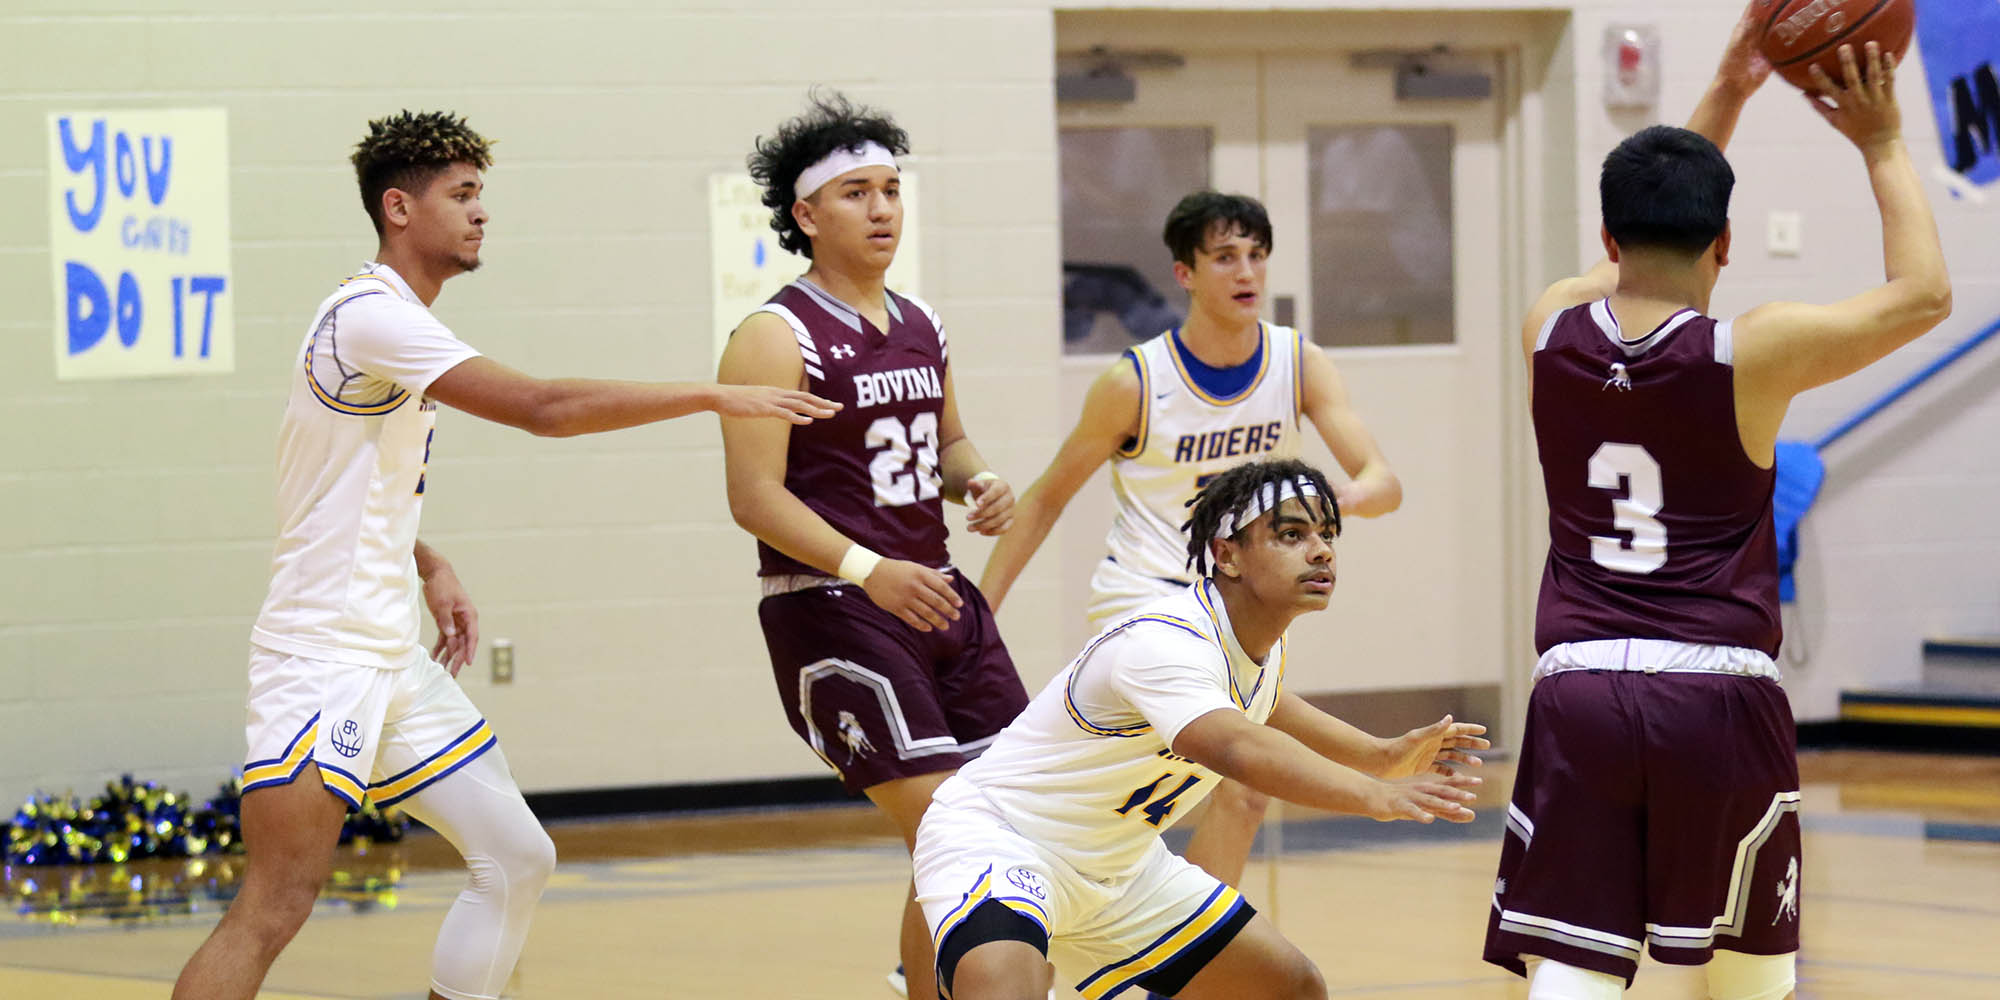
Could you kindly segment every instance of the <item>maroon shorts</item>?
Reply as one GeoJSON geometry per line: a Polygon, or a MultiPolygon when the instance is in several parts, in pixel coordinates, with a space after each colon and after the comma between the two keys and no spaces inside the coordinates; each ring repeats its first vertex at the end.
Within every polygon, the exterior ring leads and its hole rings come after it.
{"type": "Polygon", "coordinates": [[[1800,863],[1796,737],[1788,701],[1775,681],[1731,675],[1574,670],[1544,677],[1533,688],[1484,950],[1485,960],[1524,975],[1524,959],[1536,956],[1632,980],[1643,942],[1658,962],[1682,965],[1704,964],[1716,949],[1763,956],[1798,950],[1800,863]]]}
{"type": "Polygon", "coordinates": [[[791,725],[855,793],[894,779],[955,770],[977,755],[1027,704],[1028,696],[1000,636],[990,608],[975,586],[953,571],[953,587],[964,602],[959,619],[944,631],[920,632],[875,604],[859,586],[816,587],[762,599],[758,609],[779,692],[791,725]]]}

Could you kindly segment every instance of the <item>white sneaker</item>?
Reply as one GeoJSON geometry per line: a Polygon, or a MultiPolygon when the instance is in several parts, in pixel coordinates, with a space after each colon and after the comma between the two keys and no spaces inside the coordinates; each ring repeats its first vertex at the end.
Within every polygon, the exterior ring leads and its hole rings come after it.
{"type": "Polygon", "coordinates": [[[889,973],[886,978],[887,984],[898,996],[908,998],[908,987],[904,967],[899,963],[893,972],[889,973]]]}

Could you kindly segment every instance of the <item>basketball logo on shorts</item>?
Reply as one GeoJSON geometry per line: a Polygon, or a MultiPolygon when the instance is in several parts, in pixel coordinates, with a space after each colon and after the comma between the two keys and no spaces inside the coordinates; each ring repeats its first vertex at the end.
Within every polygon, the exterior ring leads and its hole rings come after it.
{"type": "Polygon", "coordinates": [[[859,755],[874,752],[874,748],[857,717],[851,712],[843,710],[838,713],[838,734],[849,750],[849,764],[859,755]]]}
{"type": "Polygon", "coordinates": [[[342,755],[349,758],[357,756],[361,751],[364,739],[357,723],[350,719],[342,722],[332,735],[331,740],[333,747],[342,755]]]}
{"type": "Polygon", "coordinates": [[[1796,856],[1790,859],[1786,875],[1780,879],[1776,891],[1778,899],[1777,913],[1772,921],[1774,925],[1780,920],[1788,918],[1794,920],[1798,919],[1799,862],[1796,856]]]}
{"type": "Polygon", "coordinates": [[[1025,867],[1016,867],[1009,870],[1006,876],[1009,882],[1038,900],[1047,901],[1047,887],[1042,877],[1036,872],[1025,867]]]}

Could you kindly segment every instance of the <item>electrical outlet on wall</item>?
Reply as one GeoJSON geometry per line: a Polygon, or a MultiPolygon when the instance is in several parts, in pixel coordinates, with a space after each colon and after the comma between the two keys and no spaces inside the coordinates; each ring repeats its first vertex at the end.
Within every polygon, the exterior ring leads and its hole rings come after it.
{"type": "Polygon", "coordinates": [[[491,682],[495,684],[510,684],[514,678],[515,670],[514,648],[511,640],[505,638],[492,640],[490,651],[490,666],[491,682]]]}
{"type": "Polygon", "coordinates": [[[1770,256],[1797,257],[1802,253],[1802,218],[1800,212],[1772,210],[1767,216],[1767,252],[1770,256]]]}

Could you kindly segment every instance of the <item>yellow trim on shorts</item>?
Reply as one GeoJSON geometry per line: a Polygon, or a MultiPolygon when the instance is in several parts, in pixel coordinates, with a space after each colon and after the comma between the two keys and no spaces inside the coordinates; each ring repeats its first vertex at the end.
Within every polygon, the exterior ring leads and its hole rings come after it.
{"type": "Polygon", "coordinates": [[[1078,992],[1088,1000],[1100,1000],[1117,987],[1125,986],[1171,962],[1183,951],[1197,943],[1210,931],[1227,919],[1241,898],[1238,890],[1224,885],[1221,893],[1182,928],[1170,937],[1157,942],[1145,951],[1119,964],[1116,975],[1105,975],[1100,971],[1097,980],[1078,992]]]}
{"type": "Polygon", "coordinates": [[[938,930],[933,936],[934,955],[941,948],[943,940],[958,924],[962,922],[979,903],[984,901],[991,884],[992,868],[990,864],[962,901],[940,921],[938,930]]]}
{"type": "Polygon", "coordinates": [[[389,781],[373,786],[372,791],[378,802],[388,804],[403,798],[431,780],[457,767],[491,747],[496,740],[488,722],[482,718],[477,726],[453,745],[417,767],[389,781]]]}
{"type": "Polygon", "coordinates": [[[277,780],[287,781],[309,756],[316,742],[317,724],[313,723],[299,733],[294,739],[293,745],[282,759],[276,762],[246,769],[243,778],[243,785],[247,788],[262,782],[277,780]]]}

